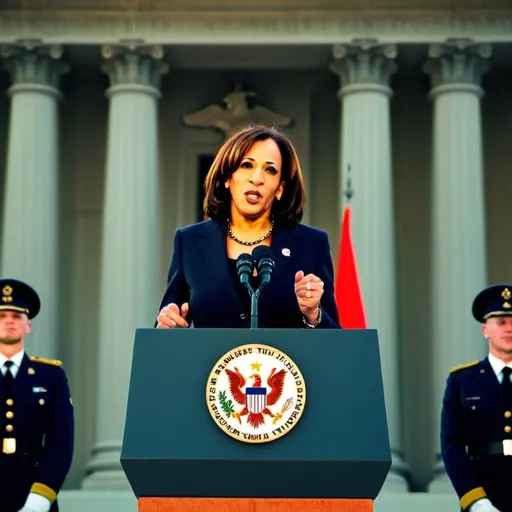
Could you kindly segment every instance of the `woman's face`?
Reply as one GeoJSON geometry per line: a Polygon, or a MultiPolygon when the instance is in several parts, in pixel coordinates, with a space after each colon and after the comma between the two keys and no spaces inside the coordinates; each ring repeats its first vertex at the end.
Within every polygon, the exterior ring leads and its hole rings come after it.
{"type": "Polygon", "coordinates": [[[230,189],[231,201],[231,218],[237,213],[246,219],[255,219],[265,216],[270,216],[271,207],[274,200],[280,198],[284,189],[284,184],[281,180],[282,172],[282,160],[281,153],[277,144],[272,138],[267,140],[255,142],[244,156],[238,168],[226,182],[226,187],[230,189]]]}

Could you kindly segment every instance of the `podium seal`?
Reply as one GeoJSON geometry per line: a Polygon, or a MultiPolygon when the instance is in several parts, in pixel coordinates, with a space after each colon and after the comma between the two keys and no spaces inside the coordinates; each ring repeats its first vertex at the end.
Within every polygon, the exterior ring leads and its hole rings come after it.
{"type": "Polygon", "coordinates": [[[289,433],[301,418],[306,400],[306,386],[300,370],[287,354],[273,347],[259,344],[249,344],[234,348],[222,356],[215,364],[208,378],[206,389],[206,398],[208,409],[217,426],[228,435],[239,441],[249,443],[266,443],[277,439],[289,433]]]}

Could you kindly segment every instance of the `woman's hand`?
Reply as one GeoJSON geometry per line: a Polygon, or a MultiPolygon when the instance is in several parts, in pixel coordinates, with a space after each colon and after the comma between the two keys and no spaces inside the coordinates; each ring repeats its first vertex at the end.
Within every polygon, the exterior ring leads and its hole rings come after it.
{"type": "Polygon", "coordinates": [[[171,303],[162,308],[157,318],[157,328],[185,328],[190,327],[188,323],[185,319],[189,311],[189,304],[185,303],[181,306],[181,310],[175,303],[171,303]]]}
{"type": "Polygon", "coordinates": [[[322,280],[313,274],[309,274],[305,276],[303,271],[298,271],[295,276],[295,292],[300,310],[307,319],[310,324],[315,325],[319,317],[319,304],[324,292],[324,284],[322,280]]]}

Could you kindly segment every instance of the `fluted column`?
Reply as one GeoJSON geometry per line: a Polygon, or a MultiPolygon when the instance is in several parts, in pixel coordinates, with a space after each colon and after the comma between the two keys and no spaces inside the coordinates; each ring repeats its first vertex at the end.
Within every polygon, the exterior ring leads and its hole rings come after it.
{"type": "Polygon", "coordinates": [[[334,46],[333,53],[335,59],[331,68],[340,78],[341,88],[339,94],[342,102],[341,183],[346,184],[349,170],[354,195],[351,200],[352,216],[352,233],[367,318],[368,328],[378,328],[389,431],[393,460],[385,488],[395,490],[406,490],[407,469],[402,454],[401,440],[397,337],[395,265],[395,228],[394,223],[390,121],[390,109],[389,104],[392,93],[389,83],[391,75],[396,71],[395,59],[397,52],[395,45],[380,45],[373,41],[360,41],[353,44],[334,46]]]}
{"type": "MultiPolygon", "coordinates": [[[[431,45],[424,69],[431,77],[431,97],[434,103],[432,227],[432,321],[434,416],[433,428],[435,445],[439,454],[439,412],[446,379],[451,366],[483,357],[486,353],[479,326],[471,317],[471,304],[475,294],[486,285],[486,267],[482,142],[480,103],[483,93],[480,83],[489,66],[488,59],[491,53],[490,45],[473,45],[468,41],[458,41],[431,45]]],[[[452,491],[438,454],[435,476],[431,489],[452,491]]]]}
{"type": "Polygon", "coordinates": [[[157,103],[161,74],[166,71],[161,47],[128,42],[103,48],[104,68],[110,79],[110,87],[107,93],[110,103],[105,199],[104,199],[100,313],[96,441],[83,487],[89,489],[106,489],[125,488],[128,484],[119,462],[125,415],[134,334],[137,327],[153,326],[158,301],[157,292],[157,186],[158,164],[157,133],[157,103]]]}
{"type": "Polygon", "coordinates": [[[35,321],[35,327],[30,337],[30,352],[46,357],[56,357],[58,333],[58,268],[59,262],[58,123],[59,77],[69,68],[62,58],[61,46],[47,45],[35,40],[25,40],[2,46],[1,50],[5,66],[10,74],[12,85],[8,91],[11,101],[5,186],[3,193],[3,211],[1,269],[2,275],[16,277],[28,282],[39,292],[42,303],[41,312],[35,321]]]}

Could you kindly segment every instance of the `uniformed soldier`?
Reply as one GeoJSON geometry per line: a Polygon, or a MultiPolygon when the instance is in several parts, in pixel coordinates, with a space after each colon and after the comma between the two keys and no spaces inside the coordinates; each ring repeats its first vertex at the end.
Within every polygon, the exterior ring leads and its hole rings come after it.
{"type": "Polygon", "coordinates": [[[56,497],[71,466],[74,440],[74,415],[67,378],[60,361],[28,356],[24,349],[24,337],[31,332],[31,319],[37,315],[40,309],[39,295],[28,285],[16,279],[0,279],[0,440],[1,444],[0,463],[0,512],[58,512],[56,497]]]}
{"type": "Polygon", "coordinates": [[[472,306],[472,313],[475,319],[482,324],[482,332],[489,345],[489,353],[485,359],[458,366],[452,369],[447,380],[441,415],[441,454],[447,473],[460,500],[461,509],[473,512],[512,512],[512,383],[511,379],[512,367],[512,284],[490,286],[477,294],[472,306]]]}

